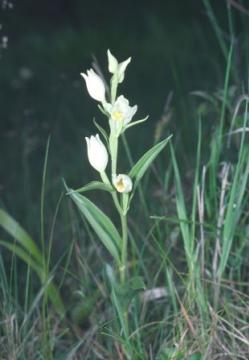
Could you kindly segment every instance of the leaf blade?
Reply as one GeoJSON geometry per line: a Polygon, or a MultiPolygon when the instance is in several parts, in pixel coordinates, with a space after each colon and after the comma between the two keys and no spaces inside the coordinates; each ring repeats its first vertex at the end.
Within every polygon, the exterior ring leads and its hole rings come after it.
{"type": "Polygon", "coordinates": [[[119,251],[121,248],[121,244],[122,240],[117,230],[114,225],[108,217],[94,204],[89,199],[84,196],[74,192],[70,192],[69,195],[76,205],[81,213],[84,215],[95,232],[98,236],[102,243],[113,257],[114,257],[117,262],[120,263],[120,256],[119,251]]]}
{"type": "Polygon", "coordinates": [[[2,246],[11,252],[16,255],[28,265],[32,270],[36,272],[41,281],[41,283],[46,287],[44,288],[51,302],[54,306],[57,312],[62,316],[64,315],[65,311],[64,305],[60,296],[59,292],[57,288],[52,282],[51,280],[45,282],[46,278],[46,273],[43,268],[32,259],[31,254],[27,253],[23,248],[18,245],[10,243],[6,241],[2,240],[0,240],[0,246],[2,246]]]}
{"type": "Polygon", "coordinates": [[[134,184],[134,189],[137,187],[138,183],[144,174],[151,164],[159,154],[164,148],[171,138],[172,136],[171,134],[169,137],[163,140],[148,150],[136,163],[132,168],[129,174],[130,177],[135,179],[134,184]]]}
{"type": "Polygon", "coordinates": [[[80,188],[74,190],[70,190],[67,194],[68,195],[70,195],[70,193],[80,193],[93,190],[102,190],[110,192],[114,191],[114,189],[109,185],[99,181],[91,181],[91,182],[84,186],[80,188]]]}
{"type": "Polygon", "coordinates": [[[40,265],[42,265],[43,261],[42,255],[40,251],[36,245],[34,241],[26,231],[19,225],[17,221],[12,218],[7,212],[2,209],[0,209],[0,226],[2,226],[5,230],[7,232],[23,246],[26,250],[29,253],[37,260],[40,265]]]}

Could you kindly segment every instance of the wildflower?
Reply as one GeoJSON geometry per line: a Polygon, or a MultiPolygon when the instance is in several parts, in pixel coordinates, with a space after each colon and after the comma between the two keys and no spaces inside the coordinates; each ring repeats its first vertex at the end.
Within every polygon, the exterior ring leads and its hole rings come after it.
{"type": "Polygon", "coordinates": [[[92,167],[96,169],[100,173],[105,171],[108,161],[108,154],[105,146],[101,140],[100,139],[98,134],[95,135],[97,136],[91,136],[90,138],[86,137],[87,147],[87,153],[89,161],[92,167]]]}
{"type": "Polygon", "coordinates": [[[105,86],[103,80],[95,73],[93,69],[91,69],[87,71],[87,74],[83,73],[81,73],[81,75],[84,79],[85,80],[87,89],[90,96],[94,99],[101,102],[105,102],[105,86]]]}
{"type": "Polygon", "coordinates": [[[122,95],[118,97],[116,101],[113,105],[109,104],[105,104],[105,108],[108,112],[110,116],[109,120],[111,131],[117,136],[119,136],[125,129],[127,125],[131,122],[132,118],[136,112],[137,111],[137,107],[136,105],[132,107],[129,105],[129,101],[122,95]]]}
{"type": "Polygon", "coordinates": [[[127,175],[123,174],[118,174],[120,175],[114,175],[113,178],[113,184],[117,191],[121,193],[127,193],[131,192],[132,188],[132,182],[131,178],[127,175]]]}

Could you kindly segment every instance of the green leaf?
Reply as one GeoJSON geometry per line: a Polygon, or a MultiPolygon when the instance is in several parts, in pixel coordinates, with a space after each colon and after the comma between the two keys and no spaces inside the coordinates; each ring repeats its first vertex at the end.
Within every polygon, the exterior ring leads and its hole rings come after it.
{"type": "Polygon", "coordinates": [[[190,266],[192,269],[193,262],[193,251],[194,243],[192,238],[190,235],[189,221],[187,213],[182,184],[178,166],[173,147],[171,145],[170,147],[172,160],[175,178],[176,192],[176,200],[177,212],[180,224],[180,229],[181,231],[184,244],[185,251],[187,256],[187,260],[189,264],[189,268],[190,266]]]}
{"type": "Polygon", "coordinates": [[[10,251],[15,254],[23,260],[28,265],[41,277],[42,277],[43,270],[41,266],[40,266],[32,259],[31,254],[27,253],[23,248],[16,244],[10,243],[6,241],[2,240],[0,240],[0,245],[4,247],[10,251]]]}
{"type": "Polygon", "coordinates": [[[141,276],[136,276],[132,278],[124,284],[119,282],[116,278],[113,270],[111,266],[107,264],[106,267],[106,272],[112,288],[112,290],[115,294],[118,300],[119,307],[121,308],[121,312],[120,310],[117,311],[123,313],[123,311],[127,310],[129,304],[138,293],[146,288],[143,280],[141,276]]]}
{"type": "Polygon", "coordinates": [[[32,258],[30,253],[28,253],[21,247],[16,244],[13,244],[3,240],[0,240],[0,245],[4,247],[11,252],[16,255],[26,263],[32,270],[36,272],[42,283],[45,287],[44,288],[44,292],[46,292],[51,302],[54,306],[56,310],[59,314],[63,316],[65,312],[65,309],[59,293],[57,289],[54,284],[50,280],[46,280],[46,273],[42,267],[42,266],[36,263],[32,258]]]}
{"type": "Polygon", "coordinates": [[[40,251],[33,240],[25,230],[6,212],[2,209],[0,209],[0,226],[1,226],[12,236],[26,249],[27,253],[29,253],[35,258],[38,263],[38,264],[42,265],[43,261],[43,259],[40,251]]]}
{"type": "Polygon", "coordinates": [[[106,273],[110,284],[111,290],[110,295],[111,293],[111,299],[118,316],[122,330],[123,330],[126,338],[128,338],[128,330],[126,321],[125,316],[125,311],[127,311],[126,300],[126,293],[124,290],[121,294],[119,285],[117,282],[113,268],[108,264],[106,264],[106,273]]]}
{"type": "Polygon", "coordinates": [[[46,290],[48,294],[49,298],[51,302],[54,306],[56,311],[61,315],[64,316],[65,314],[65,309],[64,304],[61,297],[57,287],[55,286],[53,282],[50,282],[47,286],[46,290]]]}
{"type": "Polygon", "coordinates": [[[147,151],[137,162],[132,168],[129,174],[131,178],[135,179],[134,184],[134,189],[137,187],[138,183],[148,168],[158,155],[164,148],[172,136],[171,134],[170,136],[157,144],[147,151]]]}
{"type": "Polygon", "coordinates": [[[98,290],[92,293],[92,295],[88,294],[88,296],[79,299],[81,300],[71,307],[71,309],[70,313],[73,320],[73,323],[79,325],[77,326],[82,326],[86,325],[86,322],[92,312],[95,308],[97,302],[100,297],[100,293],[99,290],[98,290]]]}
{"type": "Polygon", "coordinates": [[[186,359],[188,360],[202,360],[203,357],[201,353],[196,353],[194,354],[193,354],[186,359]]]}
{"type": "Polygon", "coordinates": [[[159,360],[182,360],[184,359],[184,355],[182,351],[177,349],[178,348],[170,347],[163,347],[160,351],[159,357],[156,358],[159,360]]]}
{"type": "Polygon", "coordinates": [[[127,193],[123,193],[121,197],[122,207],[124,214],[126,214],[128,212],[129,208],[129,199],[130,199],[128,194],[127,193]]]}
{"type": "Polygon", "coordinates": [[[106,131],[97,123],[95,119],[93,120],[94,124],[97,128],[104,138],[107,144],[108,144],[108,136],[106,131]]]}
{"type": "Polygon", "coordinates": [[[109,185],[99,181],[93,181],[84,186],[75,190],[71,190],[66,194],[69,195],[72,193],[80,193],[93,190],[102,190],[110,192],[114,191],[114,189],[109,185]]]}
{"type": "Polygon", "coordinates": [[[136,276],[131,279],[130,278],[129,285],[130,283],[130,288],[134,290],[145,290],[146,288],[145,284],[141,276],[136,276]]]}
{"type": "Polygon", "coordinates": [[[136,121],[130,122],[126,127],[125,125],[125,129],[127,129],[134,126],[142,123],[146,121],[149,117],[148,115],[144,118],[136,121]]]}
{"type": "Polygon", "coordinates": [[[93,229],[96,233],[103,244],[107,249],[112,256],[113,256],[117,263],[120,263],[120,252],[122,240],[117,230],[114,225],[108,217],[94,204],[90,200],[76,192],[69,192],[69,195],[74,202],[77,206],[80,211],[86,218],[93,229]]]}
{"type": "MultiPolygon", "coordinates": [[[[7,232],[22,246],[4,241],[0,241],[0,245],[4,247],[10,251],[15,254],[27,264],[34,271],[35,271],[40,278],[43,285],[47,278],[46,271],[44,268],[44,259],[42,254],[31,237],[7,212],[0,208],[0,226],[2,226],[6,232],[7,232]]],[[[56,287],[51,282],[46,285],[46,292],[48,295],[57,312],[61,315],[65,313],[64,306],[59,293],[56,287]]]]}

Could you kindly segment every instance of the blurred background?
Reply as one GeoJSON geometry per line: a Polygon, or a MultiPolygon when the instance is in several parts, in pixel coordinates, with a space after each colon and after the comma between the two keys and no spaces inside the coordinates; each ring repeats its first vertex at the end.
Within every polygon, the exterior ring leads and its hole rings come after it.
{"type": "MultiPolygon", "coordinates": [[[[120,1],[48,0],[39,1],[25,0],[13,1],[1,0],[1,37],[0,84],[1,88],[0,103],[1,114],[0,127],[0,203],[33,235],[39,235],[40,194],[46,143],[50,134],[51,138],[48,162],[46,193],[46,216],[48,222],[54,212],[57,201],[63,189],[62,177],[73,187],[79,187],[97,175],[87,162],[84,137],[94,132],[93,117],[99,122],[106,121],[96,107],[96,102],[88,96],[80,73],[91,67],[94,58],[108,80],[106,51],[108,47],[121,62],[131,55],[132,61],[128,68],[126,78],[119,91],[130,99],[130,103],[138,105],[138,119],[150,114],[149,121],[143,126],[129,131],[128,138],[134,160],[141,155],[141,151],[151,146],[155,139],[156,128],[166,111],[168,115],[162,135],[173,133],[175,141],[179,144],[177,150],[181,157],[181,164],[192,162],[192,151],[196,144],[197,114],[191,110],[195,101],[190,92],[197,90],[215,91],[214,84],[218,88],[223,86],[225,61],[209,17],[205,1],[192,0],[160,1],[132,0],[120,1]]],[[[212,0],[211,5],[222,29],[228,32],[227,6],[232,4],[224,0],[216,1],[212,0]]],[[[236,31],[239,37],[241,25],[240,11],[234,7],[236,31]]],[[[210,130],[213,125],[211,117],[204,125],[210,130]]]]}

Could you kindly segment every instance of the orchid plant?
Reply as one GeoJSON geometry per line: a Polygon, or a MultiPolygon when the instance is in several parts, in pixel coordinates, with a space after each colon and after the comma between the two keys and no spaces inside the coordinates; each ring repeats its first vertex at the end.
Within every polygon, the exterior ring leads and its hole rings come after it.
{"type": "MultiPolygon", "coordinates": [[[[128,277],[128,264],[127,260],[128,238],[127,216],[133,196],[142,177],[153,161],[164,148],[168,142],[170,137],[163,140],[144,153],[144,155],[136,162],[128,173],[119,173],[119,167],[118,158],[120,137],[130,128],[140,124],[147,120],[148,116],[140,120],[133,121],[138,109],[137,106],[131,106],[128,100],[123,95],[117,96],[118,87],[124,80],[126,69],[131,60],[131,58],[119,63],[109,50],[107,52],[109,72],[112,74],[110,82],[110,91],[108,92],[102,78],[93,69],[81,74],[85,81],[86,87],[90,96],[98,102],[98,107],[107,118],[109,125],[109,132],[95,122],[97,128],[99,133],[86,138],[87,152],[89,162],[94,169],[99,173],[99,181],[93,181],[81,188],[76,190],[72,190],[68,189],[68,193],[79,209],[85,217],[101,241],[113,258],[120,275],[119,285],[124,287],[127,283],[131,288],[136,289],[143,287],[142,281],[137,279],[135,280],[128,277]],[[109,217],[91,201],[86,197],[81,194],[90,190],[103,190],[110,193],[117,211],[120,217],[121,227],[121,234],[117,229],[109,217]],[[108,170],[108,163],[112,164],[108,170]],[[109,99],[107,94],[110,94],[109,99]]],[[[113,284],[114,273],[109,265],[107,273],[113,284]]]]}

